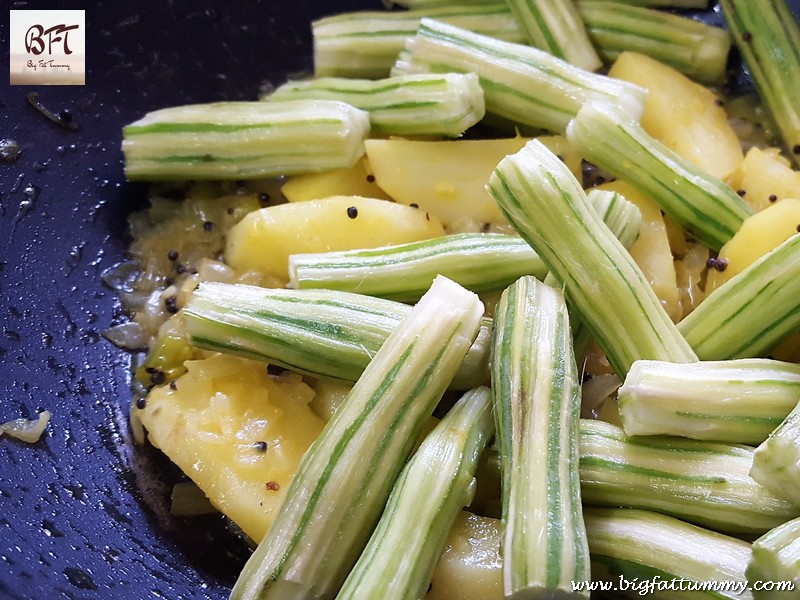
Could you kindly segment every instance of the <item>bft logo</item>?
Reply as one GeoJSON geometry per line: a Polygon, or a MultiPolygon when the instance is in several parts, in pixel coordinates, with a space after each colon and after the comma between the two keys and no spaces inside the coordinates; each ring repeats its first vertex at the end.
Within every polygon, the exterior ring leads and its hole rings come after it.
{"type": "Polygon", "coordinates": [[[85,85],[85,10],[10,10],[10,84],[15,85],[85,85]]]}
{"type": "Polygon", "coordinates": [[[46,29],[41,24],[35,24],[28,29],[25,38],[25,45],[27,52],[36,55],[41,55],[47,49],[48,56],[53,54],[53,45],[60,43],[65,55],[70,55],[74,52],[69,48],[68,41],[69,31],[79,29],[80,25],[76,24],[71,25],[59,24],[46,29]]]}

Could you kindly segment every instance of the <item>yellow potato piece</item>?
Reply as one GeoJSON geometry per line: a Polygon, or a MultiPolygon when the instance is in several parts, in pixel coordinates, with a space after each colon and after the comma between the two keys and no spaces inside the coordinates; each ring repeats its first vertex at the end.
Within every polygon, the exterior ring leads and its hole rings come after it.
{"type": "MultiPolygon", "coordinates": [[[[788,198],[773,204],[745,220],[740,229],[729,242],[720,249],[718,259],[726,261],[725,271],[709,269],[706,287],[706,295],[711,292],[796,233],[800,227],[800,200],[788,198]]],[[[776,359],[792,362],[800,361],[800,335],[793,335],[783,341],[771,353],[776,359]]]]}
{"type": "Polygon", "coordinates": [[[648,89],[644,112],[641,121],[643,129],[687,160],[716,177],[725,177],[740,165],[743,159],[740,142],[728,120],[727,115],[717,96],[709,89],[693,81],[673,68],[647,56],[633,52],[623,52],[617,59],[609,72],[610,76],[631,82],[648,89]]]}
{"type": "Polygon", "coordinates": [[[362,157],[353,167],[349,168],[336,169],[319,173],[312,173],[293,176],[282,186],[281,191],[289,202],[293,202],[327,198],[333,196],[359,196],[384,199],[390,199],[376,183],[365,157],[362,157]]]}
{"type": "MultiPolygon", "coordinates": [[[[367,156],[378,185],[392,198],[401,204],[414,204],[438,217],[447,228],[460,230],[479,229],[483,224],[506,223],[496,203],[485,188],[491,174],[499,162],[507,155],[517,153],[530,138],[517,137],[508,139],[443,141],[422,141],[395,139],[366,141],[367,156]]],[[[580,174],[580,157],[569,149],[565,138],[561,136],[548,136],[540,139],[557,154],[561,155],[569,166],[580,174]]]]}
{"type": "Polygon", "coordinates": [[[186,362],[187,372],[176,380],[175,389],[165,386],[154,388],[147,399],[145,408],[137,411],[152,444],[161,450],[196,483],[214,505],[233,520],[253,540],[260,541],[273,521],[303,455],[325,425],[308,407],[315,392],[297,375],[269,376],[263,363],[226,355],[213,355],[205,359],[186,362]]]}
{"type": "Polygon", "coordinates": [[[253,211],[229,231],[225,251],[225,261],[239,273],[253,271],[265,276],[273,277],[285,284],[288,280],[288,256],[295,253],[309,253],[366,248],[424,240],[443,235],[444,231],[441,221],[426,211],[380,199],[341,196],[273,206],[253,211]]]}
{"type": "Polygon", "coordinates": [[[800,172],[793,170],[788,160],[781,155],[779,148],[771,148],[761,149],[754,147],[747,152],[742,163],[726,180],[733,189],[744,192],[743,200],[757,212],[762,210],[785,198],[800,198],[800,172]]]}
{"type": "Polygon", "coordinates": [[[426,596],[426,600],[502,600],[503,595],[500,521],[496,519],[479,516],[463,511],[457,518],[449,533],[447,545],[434,571],[429,592],[426,596]]]}
{"type": "Polygon", "coordinates": [[[616,181],[598,187],[618,192],[638,207],[642,214],[642,224],[639,237],[630,250],[631,255],[646,277],[671,319],[676,322],[682,317],[682,313],[673,258],[667,228],[659,207],[651,200],[629,184],[620,180],[616,181]]]}
{"type": "Polygon", "coordinates": [[[709,269],[705,292],[709,293],[746,268],[762,256],[782,243],[797,232],[800,225],[800,199],[786,199],[772,205],[745,220],[737,233],[720,250],[717,259],[727,261],[724,271],[709,269]]]}

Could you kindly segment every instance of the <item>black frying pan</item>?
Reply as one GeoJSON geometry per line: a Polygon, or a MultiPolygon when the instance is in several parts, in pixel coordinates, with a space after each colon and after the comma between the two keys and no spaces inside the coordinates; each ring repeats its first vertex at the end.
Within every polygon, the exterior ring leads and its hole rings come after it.
{"type": "MultiPolygon", "coordinates": [[[[0,599],[103,598],[225,598],[249,551],[238,538],[227,531],[222,517],[184,520],[168,515],[169,469],[152,450],[133,449],[127,426],[129,357],[101,338],[100,331],[123,320],[118,301],[100,282],[100,273],[124,259],[126,214],[145,203],[146,188],[124,183],[119,145],[121,127],[148,111],[168,105],[229,99],[255,99],[260,83],[311,69],[309,20],[320,16],[354,8],[381,8],[380,0],[227,0],[149,0],[141,2],[108,0],[86,4],[87,77],[85,86],[8,86],[8,17],[0,13],[0,46],[5,54],[0,67],[0,138],[13,138],[23,149],[17,162],[0,165],[0,421],[48,410],[54,415],[43,439],[32,446],[0,437],[0,599]],[[47,120],[26,101],[32,90],[53,113],[68,109],[79,130],[66,129],[47,120]]],[[[75,1],[10,1],[10,9],[80,8],[75,1]]],[[[720,23],[720,15],[710,9],[702,18],[720,23]]],[[[739,70],[736,85],[748,84],[739,70]]]]}

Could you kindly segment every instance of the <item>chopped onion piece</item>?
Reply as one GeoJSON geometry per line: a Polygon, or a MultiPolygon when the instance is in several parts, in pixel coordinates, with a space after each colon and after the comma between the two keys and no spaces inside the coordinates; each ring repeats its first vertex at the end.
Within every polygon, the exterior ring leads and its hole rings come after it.
{"type": "Polygon", "coordinates": [[[149,338],[140,325],[136,322],[129,322],[114,326],[102,332],[102,335],[111,342],[120,348],[134,351],[146,349],[148,345],[149,338]]]}
{"type": "Polygon", "coordinates": [[[46,410],[40,412],[37,419],[27,419],[23,418],[17,419],[0,424],[0,436],[6,433],[10,436],[28,443],[35,443],[40,439],[50,419],[51,413],[46,410]]]}
{"type": "Polygon", "coordinates": [[[198,270],[201,281],[212,281],[216,282],[229,283],[233,282],[236,274],[234,270],[229,266],[222,262],[206,258],[201,258],[198,270]]]}
{"type": "Polygon", "coordinates": [[[592,378],[585,382],[582,387],[582,412],[581,416],[585,418],[595,418],[599,412],[603,402],[617,390],[621,385],[621,381],[617,375],[611,374],[604,374],[592,378]]]}
{"type": "Polygon", "coordinates": [[[103,283],[115,292],[132,292],[135,288],[136,280],[141,270],[139,263],[134,260],[129,260],[118,264],[105,271],[101,277],[103,283]]]}

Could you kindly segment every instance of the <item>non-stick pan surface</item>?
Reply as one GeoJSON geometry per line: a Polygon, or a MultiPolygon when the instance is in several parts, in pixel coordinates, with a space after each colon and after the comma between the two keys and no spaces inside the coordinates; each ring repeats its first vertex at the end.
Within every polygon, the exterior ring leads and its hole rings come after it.
{"type": "MultiPolygon", "coordinates": [[[[250,550],[226,529],[221,517],[183,520],[168,516],[168,486],[163,483],[164,465],[155,452],[133,448],[127,424],[129,397],[129,357],[104,340],[99,332],[123,319],[117,299],[100,282],[101,273],[124,259],[126,216],[145,203],[145,186],[125,184],[119,147],[121,126],[156,108],[183,103],[256,98],[260,84],[311,69],[309,21],[313,18],[355,8],[381,8],[380,0],[229,0],[169,0],[76,2],[6,1],[0,14],[0,139],[12,138],[23,148],[16,162],[0,164],[0,422],[50,409],[53,417],[41,442],[31,445],[0,437],[0,599],[106,598],[224,599],[250,550]],[[86,86],[9,86],[8,81],[8,9],[86,9],[86,86]],[[39,92],[39,100],[53,112],[69,110],[79,130],[65,129],[47,120],[25,100],[30,92],[39,92]]],[[[709,9],[704,17],[719,23],[719,14],[709,9]]]]}

